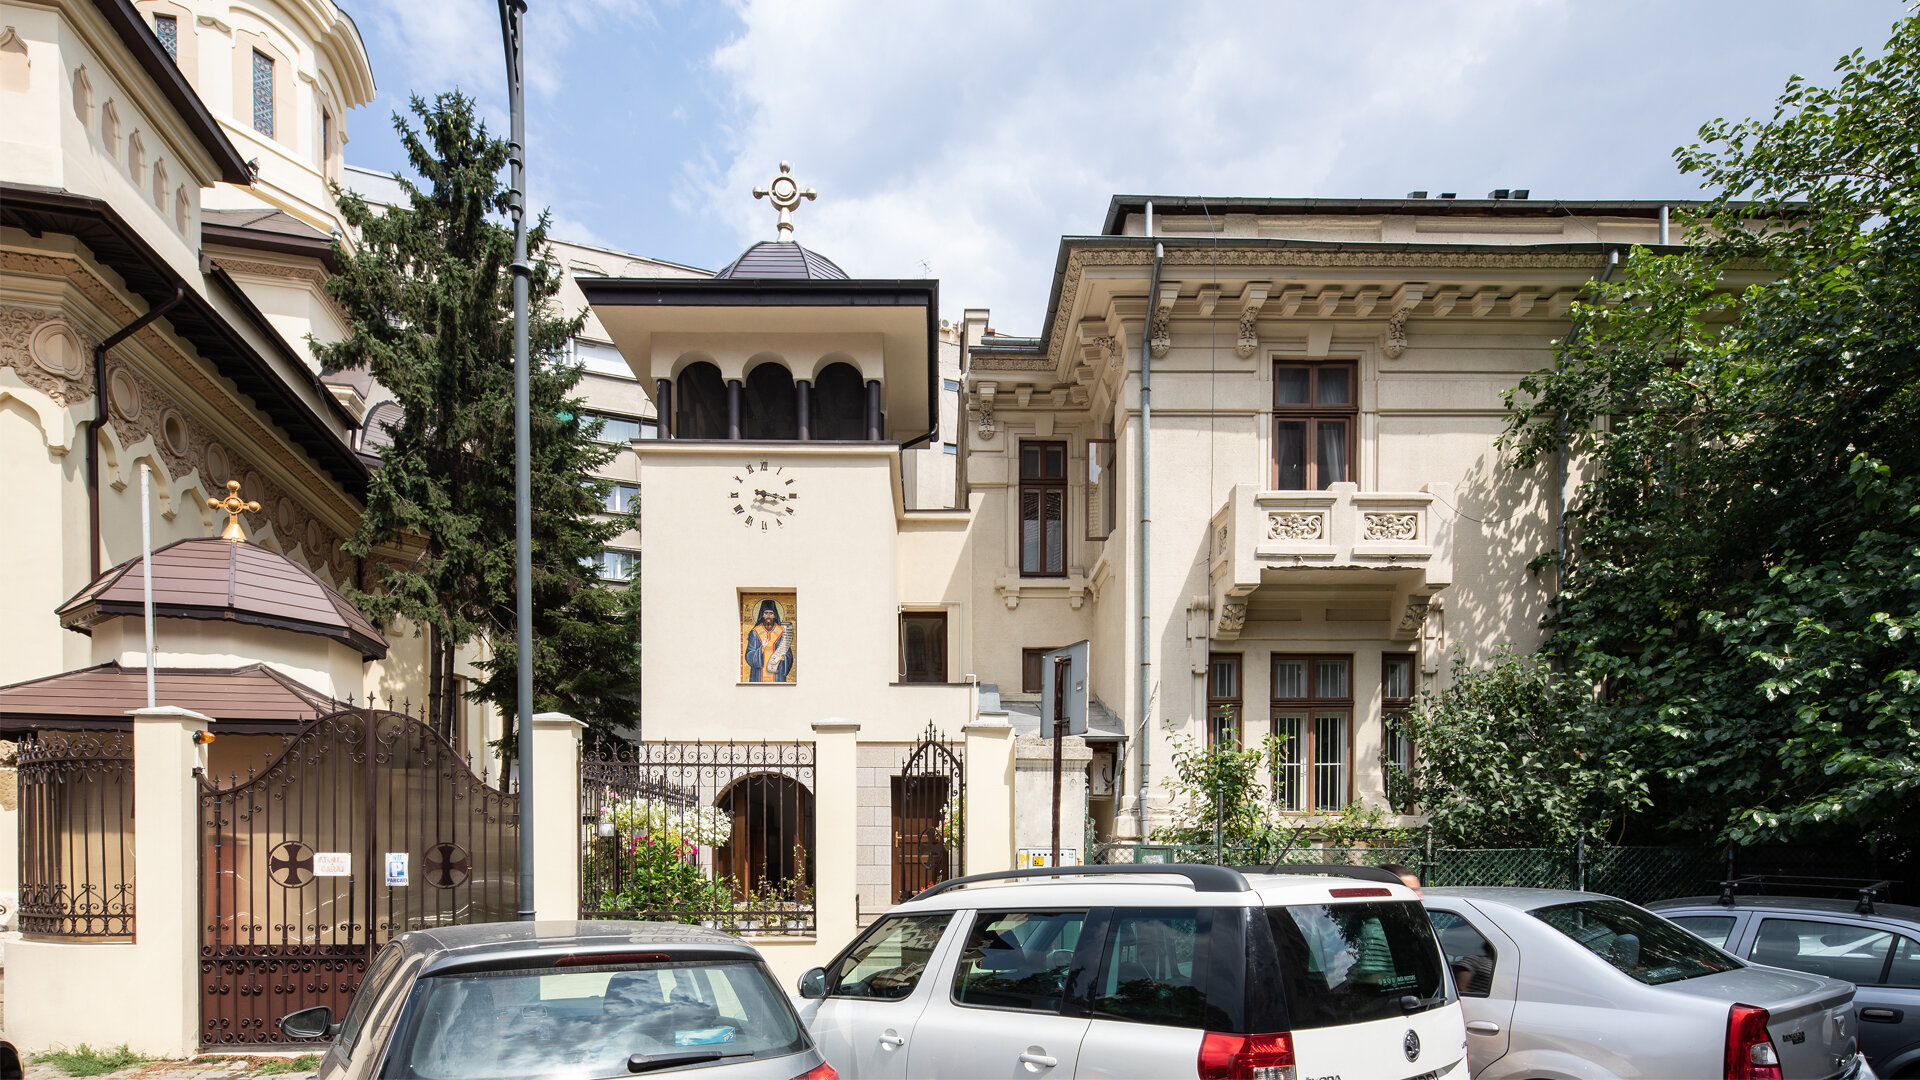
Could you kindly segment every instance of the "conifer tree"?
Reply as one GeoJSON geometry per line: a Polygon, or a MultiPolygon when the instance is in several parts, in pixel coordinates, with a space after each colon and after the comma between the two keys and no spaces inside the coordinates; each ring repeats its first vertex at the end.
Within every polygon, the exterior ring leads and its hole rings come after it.
{"type": "MultiPolygon", "coordinates": [[[[468,696],[494,704],[507,721],[503,744],[512,747],[515,720],[512,233],[504,224],[510,194],[500,179],[509,151],[476,117],[472,99],[449,93],[410,101],[419,129],[397,114],[393,120],[418,181],[398,175],[406,202],[383,208],[335,187],[339,208],[359,239],[333,245],[341,271],[328,282],[328,292],[349,314],[353,333],[316,349],[328,370],[366,369],[403,409],[370,485],[365,515],[346,549],[360,557],[397,544],[409,554],[400,560],[371,560],[350,597],[377,620],[403,616],[434,636],[433,675],[439,700],[450,703],[453,649],[484,641],[483,678],[468,696]]],[[[553,302],[561,279],[547,252],[548,217],[543,213],[528,235],[535,259],[530,287],[535,708],[567,712],[600,731],[638,722],[638,593],[602,583],[594,567],[602,549],[627,523],[599,515],[610,486],[592,475],[615,451],[596,440],[598,423],[582,424],[574,391],[582,369],[565,361],[568,343],[585,317],[561,318],[553,302]]]]}

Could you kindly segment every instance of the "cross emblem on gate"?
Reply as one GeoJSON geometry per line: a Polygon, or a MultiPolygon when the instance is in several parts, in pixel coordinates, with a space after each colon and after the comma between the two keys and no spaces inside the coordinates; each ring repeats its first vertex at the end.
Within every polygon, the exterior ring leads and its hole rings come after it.
{"type": "Polygon", "coordinates": [[[272,881],[286,888],[301,888],[313,879],[314,849],[300,840],[285,840],[271,849],[268,858],[268,873],[272,881]]]}
{"type": "Polygon", "coordinates": [[[471,867],[468,852],[456,843],[442,842],[428,848],[424,860],[429,884],[439,889],[450,889],[465,883],[470,875],[471,867]]]}

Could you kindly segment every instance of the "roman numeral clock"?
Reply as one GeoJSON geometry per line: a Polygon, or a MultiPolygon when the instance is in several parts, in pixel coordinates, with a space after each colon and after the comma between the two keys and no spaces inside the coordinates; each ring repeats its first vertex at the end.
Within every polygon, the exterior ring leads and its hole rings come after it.
{"type": "Polygon", "coordinates": [[[731,488],[727,494],[731,512],[747,530],[765,533],[776,533],[784,529],[795,514],[800,495],[797,477],[784,476],[784,466],[763,459],[745,462],[742,472],[733,475],[731,488]]]}

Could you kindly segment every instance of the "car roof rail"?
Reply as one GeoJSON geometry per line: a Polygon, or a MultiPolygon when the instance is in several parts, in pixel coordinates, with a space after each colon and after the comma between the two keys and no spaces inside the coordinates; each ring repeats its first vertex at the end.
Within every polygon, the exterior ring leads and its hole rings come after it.
{"type": "Polygon", "coordinates": [[[1087,865],[1018,869],[969,875],[944,881],[921,891],[911,898],[915,901],[932,897],[951,890],[982,883],[1015,879],[1147,875],[1184,877],[1197,892],[1246,892],[1251,890],[1241,872],[1231,867],[1201,864],[1145,864],[1141,865],[1087,865]]]}
{"type": "Polygon", "coordinates": [[[1858,898],[1854,913],[1870,916],[1876,914],[1874,905],[1880,894],[1890,890],[1895,881],[1864,878],[1825,877],[1756,874],[1737,877],[1721,881],[1717,902],[1724,906],[1734,906],[1734,893],[1743,888],[1752,888],[1764,896],[1769,886],[1828,891],[1842,894],[1853,892],[1858,898]]]}
{"type": "Polygon", "coordinates": [[[1276,875],[1320,875],[1339,876],[1398,885],[1404,885],[1403,879],[1393,872],[1378,867],[1337,864],[1289,864],[1275,863],[1265,867],[1237,867],[1243,873],[1254,873],[1276,875]]]}

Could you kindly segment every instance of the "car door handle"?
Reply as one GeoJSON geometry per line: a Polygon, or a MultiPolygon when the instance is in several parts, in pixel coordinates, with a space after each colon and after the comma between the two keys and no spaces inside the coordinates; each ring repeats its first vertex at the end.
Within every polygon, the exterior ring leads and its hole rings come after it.
{"type": "Polygon", "coordinates": [[[1501,1029],[1497,1023],[1483,1020],[1469,1021],[1465,1026],[1467,1031],[1473,1034],[1484,1035],[1497,1035],[1501,1029]]]}
{"type": "Polygon", "coordinates": [[[888,1033],[878,1035],[878,1041],[883,1045],[896,1048],[905,1045],[906,1039],[896,1034],[888,1033]]]}
{"type": "Polygon", "coordinates": [[[1903,1017],[1903,1011],[1894,1009],[1877,1007],[1866,1007],[1860,1009],[1858,1014],[1861,1020],[1869,1022],[1886,1023],[1899,1023],[1903,1017]]]}
{"type": "Polygon", "coordinates": [[[1018,1060],[1023,1063],[1049,1068],[1055,1067],[1058,1063],[1056,1058],[1040,1053],[1030,1051],[1018,1055],[1018,1060]]]}

